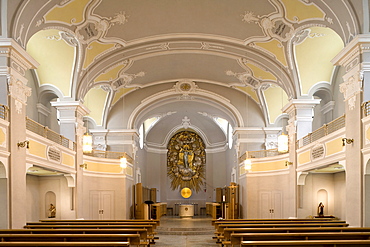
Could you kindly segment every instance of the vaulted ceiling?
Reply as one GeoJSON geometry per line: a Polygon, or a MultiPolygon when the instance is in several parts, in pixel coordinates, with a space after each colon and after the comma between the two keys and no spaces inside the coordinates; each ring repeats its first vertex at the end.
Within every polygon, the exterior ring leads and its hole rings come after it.
{"type": "MultiPolygon", "coordinates": [[[[312,88],[319,83],[326,83],[330,88],[335,67],[330,61],[360,31],[361,1],[315,0],[159,0],[18,0],[8,2],[10,10],[14,11],[11,22],[10,35],[28,51],[40,64],[36,71],[39,95],[44,91],[52,91],[61,100],[80,100],[91,110],[90,117],[96,128],[136,128],[146,120],[154,117],[166,119],[156,126],[162,132],[169,131],[184,122],[186,116],[199,130],[211,123],[210,117],[221,117],[231,123],[233,127],[258,126],[271,126],[281,114],[281,108],[292,98],[312,97],[312,88]],[[257,118],[253,124],[247,122],[239,105],[260,111],[261,118],[257,118]],[[119,106],[125,108],[133,107],[129,116],[119,113],[119,106]],[[125,120],[120,127],[112,120],[116,116],[125,120]]],[[[212,143],[220,141],[216,138],[212,143]]]]}

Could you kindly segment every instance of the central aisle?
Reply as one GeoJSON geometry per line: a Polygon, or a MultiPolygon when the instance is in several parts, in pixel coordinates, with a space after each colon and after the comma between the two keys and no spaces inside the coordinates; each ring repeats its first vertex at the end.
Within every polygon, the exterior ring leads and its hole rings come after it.
{"type": "Polygon", "coordinates": [[[218,246],[215,239],[213,239],[215,229],[211,222],[211,218],[200,217],[188,218],[173,217],[169,216],[161,217],[160,224],[157,228],[157,235],[159,238],[156,242],[155,246],[160,247],[165,246],[188,247],[218,246]]]}

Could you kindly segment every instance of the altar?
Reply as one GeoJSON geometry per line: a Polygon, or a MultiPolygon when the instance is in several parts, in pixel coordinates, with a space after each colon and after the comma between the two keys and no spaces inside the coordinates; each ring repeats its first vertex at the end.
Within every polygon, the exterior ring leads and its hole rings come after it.
{"type": "Polygon", "coordinates": [[[179,215],[181,218],[188,217],[193,217],[194,215],[194,205],[192,204],[180,204],[179,207],[179,215]]]}

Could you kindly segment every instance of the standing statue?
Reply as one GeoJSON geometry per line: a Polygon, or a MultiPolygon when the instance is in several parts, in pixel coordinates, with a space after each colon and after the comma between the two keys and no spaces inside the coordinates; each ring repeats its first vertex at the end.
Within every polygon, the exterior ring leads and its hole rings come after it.
{"type": "Polygon", "coordinates": [[[192,167],[192,163],[194,158],[194,154],[192,150],[189,150],[189,145],[184,145],[181,149],[179,153],[179,159],[178,163],[179,165],[183,165],[186,168],[192,167]]]}
{"type": "Polygon", "coordinates": [[[56,207],[52,204],[50,204],[49,213],[48,219],[49,218],[55,218],[56,214],[56,207]]]}
{"type": "Polygon", "coordinates": [[[320,202],[318,208],[318,215],[319,217],[323,217],[324,215],[324,206],[322,202],[320,202]]]}

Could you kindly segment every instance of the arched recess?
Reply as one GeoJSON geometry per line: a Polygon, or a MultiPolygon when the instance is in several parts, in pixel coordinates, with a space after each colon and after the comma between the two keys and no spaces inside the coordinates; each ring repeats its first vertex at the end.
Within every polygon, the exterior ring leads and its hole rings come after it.
{"type": "MultiPolygon", "coordinates": [[[[56,204],[56,194],[54,192],[50,191],[48,191],[47,193],[46,191],[45,198],[45,218],[48,218],[49,216],[49,210],[52,203],[56,208],[58,208],[56,204]]],[[[58,215],[58,210],[56,211],[57,213],[58,215]]]]}
{"type": "MultiPolygon", "coordinates": [[[[323,189],[321,189],[317,191],[317,195],[316,206],[317,208],[321,202],[324,206],[324,216],[329,211],[328,208],[328,194],[327,190],[323,189]]],[[[317,210],[317,214],[318,216],[318,212],[317,210]]]]}
{"type": "Polygon", "coordinates": [[[370,227],[370,158],[365,165],[364,184],[364,215],[364,226],[366,227],[370,227]]]}
{"type": "Polygon", "coordinates": [[[333,119],[333,111],[335,104],[334,100],[333,102],[332,88],[329,82],[319,82],[312,87],[309,92],[310,96],[316,99],[320,99],[321,100],[319,105],[317,105],[314,109],[313,130],[319,128],[323,125],[332,121],[333,119]]]}
{"type": "Polygon", "coordinates": [[[5,166],[0,160],[0,197],[2,198],[0,201],[0,229],[7,229],[8,227],[8,192],[7,179],[5,166]]]}
{"type": "Polygon", "coordinates": [[[38,102],[37,106],[38,114],[38,122],[43,125],[58,133],[59,133],[58,114],[58,112],[56,108],[51,105],[51,103],[60,99],[63,98],[63,95],[59,89],[52,85],[42,85],[39,90],[38,102]]]}
{"type": "MultiPolygon", "coordinates": [[[[140,105],[134,109],[128,120],[127,126],[132,129],[139,128],[141,122],[138,120],[142,118],[140,116],[151,110],[161,104],[174,102],[177,101],[179,96],[181,97],[182,93],[176,92],[175,88],[154,95],[142,101],[140,105]]],[[[195,91],[197,90],[191,92],[191,95],[195,95],[194,96],[193,100],[202,103],[208,104],[212,103],[215,107],[222,108],[225,113],[235,122],[235,127],[244,127],[244,121],[242,115],[235,106],[232,105],[229,100],[219,95],[203,90],[195,91]]]]}

